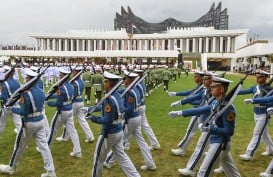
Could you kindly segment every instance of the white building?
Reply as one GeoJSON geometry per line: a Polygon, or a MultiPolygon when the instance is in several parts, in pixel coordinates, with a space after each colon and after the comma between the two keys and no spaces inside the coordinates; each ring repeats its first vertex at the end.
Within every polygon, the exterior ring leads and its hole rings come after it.
{"type": "Polygon", "coordinates": [[[129,34],[123,29],[116,31],[76,30],[72,30],[65,33],[51,34],[30,34],[30,36],[36,39],[36,51],[22,50],[6,50],[0,51],[0,56],[36,57],[60,57],[99,58],[122,58],[123,60],[131,59],[130,62],[141,59],[145,62],[150,59],[165,62],[166,58],[171,59],[177,58],[177,50],[180,49],[184,57],[189,59],[193,58],[197,59],[198,65],[203,69],[211,69],[216,66],[218,67],[227,68],[231,70],[238,67],[238,58],[244,58],[258,55],[261,56],[268,55],[273,53],[273,49],[271,44],[262,44],[248,45],[247,40],[248,29],[226,30],[216,30],[211,27],[190,27],[192,28],[167,29],[165,33],[143,34],[129,34]]]}

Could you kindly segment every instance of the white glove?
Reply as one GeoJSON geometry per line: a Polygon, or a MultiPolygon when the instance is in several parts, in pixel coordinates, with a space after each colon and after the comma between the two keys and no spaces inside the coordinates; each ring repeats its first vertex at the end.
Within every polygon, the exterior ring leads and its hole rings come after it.
{"type": "Polygon", "coordinates": [[[87,114],[88,112],[88,107],[83,107],[78,110],[83,114],[87,114]]]}
{"type": "Polygon", "coordinates": [[[171,97],[176,96],[176,92],[168,92],[168,95],[171,97]]]}
{"type": "Polygon", "coordinates": [[[173,103],[172,102],[171,107],[178,107],[176,106],[181,105],[181,101],[177,101],[173,103]]]}
{"type": "Polygon", "coordinates": [[[273,114],[273,107],[269,107],[271,108],[267,108],[267,112],[270,116],[271,115],[273,114]]]}
{"type": "Polygon", "coordinates": [[[253,103],[253,100],[251,99],[246,99],[243,101],[247,104],[253,103]]]}
{"type": "Polygon", "coordinates": [[[182,111],[172,111],[167,114],[172,118],[174,118],[178,116],[182,116],[182,111]]]}
{"type": "Polygon", "coordinates": [[[203,132],[209,132],[209,127],[204,126],[203,123],[200,123],[198,126],[199,129],[203,132]]]}

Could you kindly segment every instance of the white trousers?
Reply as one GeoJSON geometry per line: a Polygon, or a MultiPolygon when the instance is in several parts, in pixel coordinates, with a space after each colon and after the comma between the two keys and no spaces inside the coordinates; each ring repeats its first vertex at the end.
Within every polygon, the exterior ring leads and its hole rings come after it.
{"type": "Polygon", "coordinates": [[[260,143],[261,138],[264,142],[266,146],[266,150],[270,152],[273,152],[273,143],[268,131],[267,127],[269,123],[269,118],[266,117],[266,114],[254,114],[255,127],[254,130],[252,138],[249,144],[248,145],[246,152],[246,154],[250,156],[254,156],[254,154],[260,143]]]}
{"type": "Polygon", "coordinates": [[[111,150],[116,158],[127,177],[140,177],[140,176],[132,162],[128,156],[124,151],[123,142],[123,133],[121,130],[120,132],[112,134],[108,134],[106,139],[103,135],[99,136],[94,154],[94,162],[91,176],[94,177],[102,177],[103,163],[104,162],[108,152],[111,150]]]}
{"type": "Polygon", "coordinates": [[[80,153],[81,151],[80,143],[79,141],[79,137],[74,125],[73,116],[73,112],[72,110],[70,111],[61,111],[57,116],[57,111],[55,114],[52,120],[51,119],[50,129],[50,133],[48,137],[48,143],[51,148],[53,141],[56,136],[57,132],[62,125],[65,125],[66,128],[72,141],[74,147],[73,148],[73,152],[76,153],[80,153]]]}
{"type": "Polygon", "coordinates": [[[240,177],[240,175],[238,170],[236,167],[231,155],[230,150],[231,146],[229,141],[226,145],[219,143],[214,143],[209,145],[209,148],[206,156],[201,165],[199,170],[197,174],[197,177],[208,177],[212,176],[212,172],[215,167],[215,166],[219,161],[227,177],[240,177]],[[224,146],[224,150],[223,148],[224,146]]]}
{"type": "Polygon", "coordinates": [[[53,172],[55,171],[54,166],[52,155],[47,142],[46,134],[44,125],[44,121],[42,118],[42,120],[35,122],[27,122],[25,123],[25,127],[23,130],[22,126],[18,132],[16,139],[12,156],[10,160],[10,166],[16,168],[21,157],[26,148],[26,147],[31,139],[31,138],[35,138],[35,140],[36,144],[40,151],[43,159],[44,164],[44,168],[48,171],[52,171],[53,172]]]}
{"type": "MultiPolygon", "coordinates": [[[[90,127],[86,119],[85,120],[85,115],[81,112],[80,111],[80,107],[81,109],[84,105],[83,102],[77,102],[72,104],[73,114],[74,118],[76,116],[79,123],[81,127],[85,134],[86,138],[86,139],[90,140],[88,139],[93,139],[94,137],[94,136],[90,127]]],[[[62,137],[65,139],[69,139],[69,134],[66,128],[65,128],[62,134],[62,137]]]]}
{"type": "Polygon", "coordinates": [[[19,129],[20,131],[22,125],[22,121],[20,115],[12,113],[12,111],[10,110],[4,111],[6,110],[2,109],[2,113],[0,119],[0,137],[4,131],[8,116],[12,115],[11,116],[15,126],[16,126],[17,132],[19,132],[19,129]]]}

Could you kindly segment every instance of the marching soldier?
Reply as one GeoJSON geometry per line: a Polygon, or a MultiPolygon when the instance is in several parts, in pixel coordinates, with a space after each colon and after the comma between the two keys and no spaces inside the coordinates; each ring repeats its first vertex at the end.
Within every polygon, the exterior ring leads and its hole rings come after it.
{"type": "MultiPolygon", "coordinates": [[[[2,103],[3,105],[7,102],[10,97],[20,86],[19,82],[17,81],[13,78],[14,72],[14,68],[12,68],[8,66],[5,65],[3,68],[3,73],[4,77],[6,77],[0,84],[0,98],[3,102],[2,103]]],[[[1,136],[3,132],[6,124],[7,119],[9,115],[12,115],[12,119],[16,127],[17,128],[13,130],[17,133],[20,129],[22,124],[21,123],[21,119],[19,115],[14,113],[9,110],[2,109],[2,111],[0,119],[0,134],[1,136]]]]}
{"type": "MultiPolygon", "coordinates": [[[[67,130],[72,141],[74,147],[72,153],[71,151],[70,156],[80,158],[82,157],[81,149],[78,134],[75,127],[73,119],[72,100],[73,96],[73,92],[74,92],[72,87],[67,80],[63,83],[63,84],[59,86],[57,92],[49,98],[56,98],[56,102],[50,101],[47,102],[48,106],[55,107],[57,107],[57,110],[54,116],[51,121],[50,129],[50,133],[48,137],[48,143],[51,148],[55,136],[56,136],[58,129],[64,124],[67,130]]],[[[67,75],[71,72],[64,68],[59,69],[60,75],[60,79],[64,78],[67,75]]]]}
{"type": "Polygon", "coordinates": [[[92,85],[94,90],[95,98],[95,104],[99,103],[97,102],[102,98],[103,86],[103,77],[101,68],[96,68],[96,75],[95,73],[92,77],[92,85]]]}
{"type": "Polygon", "coordinates": [[[91,90],[92,86],[91,88],[92,84],[91,86],[92,82],[92,76],[91,72],[87,70],[87,71],[83,73],[83,80],[85,84],[85,101],[87,101],[87,105],[90,105],[91,103],[91,90]]]}
{"type": "MultiPolygon", "coordinates": [[[[124,99],[125,100],[124,105],[124,109],[125,113],[124,114],[124,118],[127,123],[126,125],[127,127],[127,131],[124,136],[124,140],[132,136],[134,137],[139,147],[145,162],[145,165],[141,166],[142,171],[143,170],[155,170],[156,166],[153,160],[152,155],[149,148],[142,135],[141,130],[141,118],[140,113],[138,109],[138,107],[140,96],[138,91],[135,86],[132,89],[125,94],[124,99]]],[[[129,86],[132,81],[139,75],[135,73],[124,72],[126,73],[124,73],[126,77],[124,81],[125,87],[129,86]]]]}
{"type": "MultiPolygon", "coordinates": [[[[72,100],[72,103],[73,115],[76,116],[78,121],[84,132],[86,137],[85,142],[90,142],[94,141],[94,136],[90,128],[88,123],[84,117],[84,116],[80,111],[81,108],[84,107],[83,98],[82,100],[82,95],[84,88],[84,83],[81,79],[80,76],[82,75],[78,72],[82,72],[80,71],[84,69],[81,67],[77,67],[73,70],[72,75],[72,77],[76,77],[76,79],[71,82],[74,92],[72,100]]],[[[61,137],[56,138],[57,141],[67,141],[69,138],[69,133],[66,128],[65,128],[61,137]]]]}
{"type": "MultiPolygon", "coordinates": [[[[200,104],[197,104],[196,100],[199,99],[198,103],[201,103],[201,101],[204,89],[203,88],[203,80],[204,72],[196,71],[195,70],[194,79],[194,80],[197,85],[195,89],[179,92],[168,92],[168,95],[171,96],[176,96],[174,95],[181,96],[189,96],[182,100],[172,103],[171,107],[175,107],[182,104],[183,101],[183,104],[189,103],[191,101],[195,101],[194,106],[195,107],[196,107],[200,104]]],[[[172,154],[175,155],[179,156],[181,155],[185,155],[185,151],[188,145],[193,137],[198,126],[198,118],[197,120],[196,116],[193,116],[187,128],[187,130],[185,135],[183,139],[179,142],[178,147],[180,148],[176,149],[171,149],[172,154]]]]}
{"type": "MultiPolygon", "coordinates": [[[[261,154],[264,156],[268,156],[273,154],[273,142],[270,136],[267,127],[268,123],[269,125],[269,120],[270,116],[268,116],[266,111],[268,107],[265,105],[259,104],[255,104],[254,109],[254,113],[255,127],[254,129],[253,136],[248,146],[245,154],[240,155],[240,159],[247,161],[252,160],[255,152],[260,144],[260,140],[263,139],[265,143],[266,147],[266,151],[261,154]]],[[[252,87],[248,89],[240,90],[239,94],[246,94],[253,93],[253,98],[257,98],[265,96],[267,91],[268,91],[266,87],[266,81],[269,75],[270,74],[262,70],[256,70],[256,79],[257,85],[252,87]]]]}
{"type": "MultiPolygon", "coordinates": [[[[16,173],[16,168],[18,167],[19,161],[29,142],[31,138],[34,138],[43,158],[44,163],[44,167],[47,171],[40,176],[43,177],[56,177],[52,156],[49,147],[47,143],[46,134],[44,123],[43,119],[44,119],[42,111],[43,110],[45,97],[44,92],[38,87],[36,83],[34,83],[29,90],[22,93],[20,100],[20,108],[14,107],[11,108],[11,111],[16,114],[23,116],[24,123],[18,132],[16,139],[12,156],[9,165],[0,165],[0,171],[7,174],[12,175],[16,173]]],[[[37,76],[37,73],[29,69],[26,69],[26,82],[30,81],[33,77],[37,76]]]]}
{"type": "Polygon", "coordinates": [[[235,108],[232,104],[226,107],[218,107],[221,105],[221,101],[224,100],[230,81],[224,78],[214,77],[211,86],[211,94],[217,99],[211,105],[198,108],[194,108],[189,110],[175,111],[170,112],[169,114],[171,117],[182,116],[189,116],[197,114],[205,114],[209,115],[211,112],[222,111],[209,126],[202,124],[198,127],[204,132],[209,132],[210,136],[210,145],[206,156],[202,163],[196,177],[207,177],[211,176],[212,171],[214,168],[216,163],[219,161],[227,177],[240,177],[238,170],[235,165],[230,152],[231,146],[231,138],[234,133],[236,112],[235,108]]]}
{"type": "Polygon", "coordinates": [[[106,157],[107,153],[111,150],[116,158],[127,177],[140,177],[140,176],[135,167],[130,159],[124,151],[123,142],[123,136],[121,120],[121,114],[123,111],[123,103],[122,99],[117,91],[112,91],[113,87],[117,84],[121,77],[117,76],[106,71],[104,73],[105,82],[104,80],[104,87],[106,92],[113,92],[104,100],[101,108],[102,112],[102,117],[91,116],[90,119],[94,122],[102,125],[102,129],[101,134],[98,139],[96,147],[94,154],[94,162],[91,177],[101,177],[102,175],[103,163],[106,157]]]}
{"type": "Polygon", "coordinates": [[[168,92],[169,81],[171,78],[172,73],[168,70],[168,66],[166,66],[164,70],[162,72],[162,78],[164,86],[164,91],[168,92]]]}
{"type": "MultiPolygon", "coordinates": [[[[267,116],[271,116],[273,114],[273,110],[272,105],[273,107],[273,101],[272,90],[269,92],[268,92],[266,96],[258,98],[249,99],[245,99],[244,102],[247,104],[251,103],[254,104],[262,104],[268,106],[269,106],[272,107],[267,109],[267,113],[270,114],[267,116]]],[[[260,173],[260,176],[263,177],[273,177],[273,160],[271,160],[271,161],[267,168],[265,172],[260,173]]]]}

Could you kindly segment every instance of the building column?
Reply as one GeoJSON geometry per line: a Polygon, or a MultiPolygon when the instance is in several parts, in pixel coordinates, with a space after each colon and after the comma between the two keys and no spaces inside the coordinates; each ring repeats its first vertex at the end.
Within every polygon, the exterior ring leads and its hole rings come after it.
{"type": "Polygon", "coordinates": [[[36,39],[36,51],[39,50],[40,43],[40,39],[36,39]]]}
{"type": "Polygon", "coordinates": [[[226,52],[229,53],[231,52],[230,48],[231,50],[231,37],[229,35],[227,38],[227,48],[226,52]]]}
{"type": "Polygon", "coordinates": [[[151,44],[150,49],[151,51],[154,50],[154,41],[155,40],[151,39],[151,43],[149,44],[151,44]]]}
{"type": "Polygon", "coordinates": [[[206,53],[202,53],[201,56],[201,70],[207,70],[207,54],[206,53]]]}
{"type": "Polygon", "coordinates": [[[79,39],[76,39],[76,51],[80,51],[79,48],[79,39]]]}
{"type": "Polygon", "coordinates": [[[89,38],[87,41],[87,50],[90,51],[91,51],[91,40],[89,38]]]}
{"type": "Polygon", "coordinates": [[[159,41],[160,40],[156,39],[156,46],[155,50],[158,50],[159,48],[159,41]]]}
{"type": "Polygon", "coordinates": [[[202,46],[203,48],[202,43],[202,38],[200,36],[199,41],[199,47],[198,52],[201,53],[202,53],[202,46]]]}
{"type": "Polygon", "coordinates": [[[222,53],[223,51],[223,37],[220,37],[220,48],[219,52],[222,53]]]}
{"type": "Polygon", "coordinates": [[[82,51],[86,51],[85,48],[85,41],[86,40],[82,39],[82,51]]]}
{"type": "Polygon", "coordinates": [[[172,40],[168,39],[168,50],[172,49],[171,48],[171,41],[172,40]]]}
{"type": "Polygon", "coordinates": [[[161,50],[165,50],[165,39],[162,39],[161,50]]]}
{"type": "Polygon", "coordinates": [[[68,51],[68,39],[65,39],[65,43],[64,46],[65,44],[64,51],[68,51]]]}
{"type": "Polygon", "coordinates": [[[58,46],[59,44],[58,48],[59,46],[59,51],[62,51],[62,40],[61,37],[58,41],[58,46]]]}
{"type": "Polygon", "coordinates": [[[215,53],[216,51],[216,37],[213,37],[212,44],[212,52],[215,53]]]}
{"type": "Polygon", "coordinates": [[[72,39],[70,39],[70,51],[74,51],[74,40],[72,39]]]}
{"type": "Polygon", "coordinates": [[[138,40],[138,50],[142,50],[142,40],[138,40]]]}
{"type": "Polygon", "coordinates": [[[54,39],[56,38],[52,39],[52,50],[55,51],[56,49],[56,39],[54,39]]]}
{"type": "Polygon", "coordinates": [[[207,36],[205,39],[205,52],[208,53],[209,51],[209,38],[207,36]]]}
{"type": "Polygon", "coordinates": [[[93,42],[93,48],[94,50],[93,51],[97,50],[97,44],[96,46],[97,42],[95,39],[93,42]]]}
{"type": "Polygon", "coordinates": [[[125,41],[123,40],[121,40],[121,50],[125,50],[125,41]]]}
{"type": "Polygon", "coordinates": [[[144,50],[148,50],[148,41],[147,40],[143,41],[145,42],[144,45],[144,50]]]}
{"type": "Polygon", "coordinates": [[[46,42],[46,50],[50,50],[50,39],[47,39],[46,42]]]}

